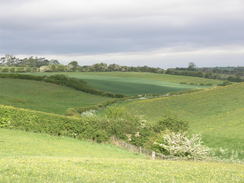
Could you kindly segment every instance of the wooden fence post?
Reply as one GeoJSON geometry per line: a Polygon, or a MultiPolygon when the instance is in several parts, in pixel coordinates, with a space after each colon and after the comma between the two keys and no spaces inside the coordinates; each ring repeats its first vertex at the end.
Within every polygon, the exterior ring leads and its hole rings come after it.
{"type": "Polygon", "coordinates": [[[153,161],[154,159],[155,161],[155,157],[156,155],[154,151],[152,151],[152,157],[151,155],[153,161]]]}

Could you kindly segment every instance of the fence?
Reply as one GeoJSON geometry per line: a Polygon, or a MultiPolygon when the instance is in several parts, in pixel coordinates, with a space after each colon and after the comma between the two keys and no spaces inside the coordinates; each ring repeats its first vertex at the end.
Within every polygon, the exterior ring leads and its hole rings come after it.
{"type": "Polygon", "coordinates": [[[127,143],[126,142],[116,138],[117,137],[112,137],[111,139],[111,143],[119,147],[126,149],[131,152],[141,154],[143,154],[151,157],[151,159],[176,159],[176,157],[168,156],[162,155],[164,154],[157,153],[154,151],[142,148],[143,147],[138,147],[134,145],[127,143]]]}

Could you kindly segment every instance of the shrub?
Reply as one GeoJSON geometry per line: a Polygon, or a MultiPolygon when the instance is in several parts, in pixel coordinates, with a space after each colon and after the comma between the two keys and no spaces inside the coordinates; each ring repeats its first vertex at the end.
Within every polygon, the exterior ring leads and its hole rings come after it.
{"type": "Polygon", "coordinates": [[[180,84],[187,84],[187,82],[180,82],[180,84]]]}
{"type": "Polygon", "coordinates": [[[94,140],[99,143],[104,142],[109,140],[109,137],[106,131],[104,130],[97,130],[93,135],[91,139],[94,140]]]}
{"type": "Polygon", "coordinates": [[[118,99],[114,99],[98,104],[90,106],[84,107],[82,107],[70,108],[66,110],[66,115],[69,116],[79,116],[85,112],[87,111],[94,110],[98,110],[102,108],[104,108],[108,106],[118,102],[121,101],[125,100],[127,98],[123,98],[118,99]]]}
{"type": "Polygon", "coordinates": [[[185,133],[177,133],[169,131],[163,131],[151,141],[151,148],[157,152],[162,153],[165,155],[170,155],[178,157],[185,157],[191,159],[202,159],[208,156],[210,152],[210,149],[202,144],[201,136],[197,135],[192,135],[191,137],[187,137],[185,133]]]}
{"type": "Polygon", "coordinates": [[[132,134],[130,138],[131,138],[129,142],[134,145],[143,147],[147,141],[148,141],[150,137],[154,136],[155,134],[150,127],[151,126],[141,126],[141,127],[136,133],[132,134]]]}
{"type": "Polygon", "coordinates": [[[229,81],[225,81],[217,85],[220,86],[225,86],[233,84],[229,81]]]}
{"type": "Polygon", "coordinates": [[[15,72],[15,68],[13,67],[12,66],[9,70],[9,72],[15,72]]]}
{"type": "Polygon", "coordinates": [[[84,112],[80,115],[85,116],[94,116],[96,112],[95,110],[90,110],[85,112],[84,112]]]}
{"type": "Polygon", "coordinates": [[[23,67],[16,67],[15,70],[15,72],[25,72],[25,68],[23,67]]]}
{"type": "Polygon", "coordinates": [[[155,126],[153,128],[156,133],[158,133],[162,131],[169,130],[173,132],[182,132],[187,131],[189,127],[188,122],[177,119],[176,118],[170,117],[166,116],[168,117],[165,117],[161,120],[157,122],[155,126]]]}
{"type": "Polygon", "coordinates": [[[2,67],[1,70],[1,72],[9,72],[9,68],[7,67],[2,67]]]}
{"type": "Polygon", "coordinates": [[[105,112],[105,116],[109,121],[110,126],[109,127],[109,133],[114,135],[125,140],[129,140],[128,139],[126,135],[130,134],[130,135],[134,134],[139,131],[140,125],[140,118],[137,116],[133,115],[125,110],[125,109],[121,107],[117,107],[111,106],[112,107],[108,107],[105,112]]]}

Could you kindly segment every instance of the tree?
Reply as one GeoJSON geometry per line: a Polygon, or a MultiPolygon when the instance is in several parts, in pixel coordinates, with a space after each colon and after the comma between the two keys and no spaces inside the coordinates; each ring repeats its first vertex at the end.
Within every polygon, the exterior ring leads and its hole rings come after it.
{"type": "Polygon", "coordinates": [[[194,62],[190,62],[188,65],[188,70],[192,70],[191,71],[196,69],[196,64],[194,62]]]}
{"type": "Polygon", "coordinates": [[[79,65],[77,61],[71,61],[68,65],[68,69],[71,71],[76,71],[79,65]]]}
{"type": "Polygon", "coordinates": [[[54,65],[59,65],[60,64],[58,60],[53,59],[49,61],[49,64],[54,65]]]}
{"type": "Polygon", "coordinates": [[[116,64],[110,64],[108,67],[108,71],[120,71],[121,70],[121,66],[120,66],[116,64]]]}
{"type": "Polygon", "coordinates": [[[2,57],[0,61],[0,65],[13,66],[18,66],[20,64],[21,60],[11,55],[5,55],[5,57],[2,57]]]}
{"type": "Polygon", "coordinates": [[[92,70],[95,71],[100,72],[104,72],[108,70],[108,67],[106,63],[98,63],[93,65],[92,66],[92,70]]]}

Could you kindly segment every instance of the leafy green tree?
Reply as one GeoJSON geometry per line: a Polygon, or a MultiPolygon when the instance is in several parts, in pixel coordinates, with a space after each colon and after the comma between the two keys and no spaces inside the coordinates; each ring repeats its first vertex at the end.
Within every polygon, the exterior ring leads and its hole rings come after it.
{"type": "Polygon", "coordinates": [[[79,66],[78,62],[76,61],[71,61],[68,65],[68,70],[72,71],[76,71],[79,66]]]}
{"type": "Polygon", "coordinates": [[[188,66],[188,70],[195,70],[196,68],[196,64],[194,62],[190,62],[188,66]]]}

